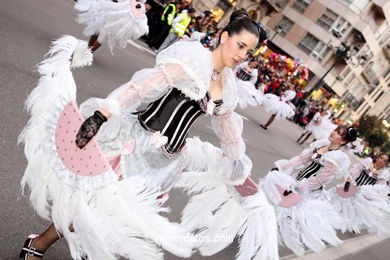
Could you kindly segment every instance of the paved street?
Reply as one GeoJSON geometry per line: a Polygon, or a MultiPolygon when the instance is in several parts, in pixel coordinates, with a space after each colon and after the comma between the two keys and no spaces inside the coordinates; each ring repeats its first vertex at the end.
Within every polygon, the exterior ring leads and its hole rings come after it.
{"type": "MultiPolygon", "coordinates": [[[[64,34],[69,34],[82,39],[86,39],[82,34],[82,28],[74,20],[76,13],[73,9],[73,0],[59,0],[55,1],[45,0],[0,1],[0,37],[1,48],[0,57],[1,101],[0,106],[1,116],[0,131],[1,137],[0,174],[1,178],[0,187],[1,196],[0,205],[1,209],[0,238],[0,259],[16,259],[23,242],[28,234],[42,232],[50,223],[41,219],[37,216],[29,205],[27,196],[23,196],[20,187],[20,182],[26,163],[22,146],[17,146],[17,137],[29,118],[22,104],[26,97],[36,85],[38,78],[35,65],[42,60],[44,55],[49,50],[50,41],[64,34]]],[[[290,157],[299,153],[304,147],[296,144],[295,140],[302,132],[301,128],[287,121],[277,121],[266,131],[259,127],[259,123],[264,123],[269,116],[262,108],[251,108],[244,111],[237,110],[244,118],[244,136],[247,146],[247,153],[253,161],[253,176],[256,181],[266,173],[272,167],[275,160],[290,157]]],[[[79,103],[92,96],[97,97],[104,97],[112,90],[121,84],[129,80],[132,74],[139,69],[153,66],[155,56],[137,47],[130,46],[125,49],[116,49],[113,57],[106,46],[102,46],[94,55],[94,61],[93,66],[76,70],[74,74],[78,89],[78,99],[79,103]]],[[[195,126],[191,134],[218,145],[217,139],[209,125],[209,118],[201,118],[195,126]]],[[[60,241],[47,251],[45,259],[71,259],[65,241],[60,241]]],[[[179,191],[173,191],[169,202],[172,207],[172,220],[178,220],[180,210],[186,202],[186,197],[179,191]]],[[[234,244],[216,256],[206,258],[196,255],[190,259],[233,259],[238,245],[234,244]]],[[[280,255],[285,256],[290,254],[290,250],[280,249],[280,255]]],[[[168,253],[166,259],[179,259],[168,253]]],[[[342,238],[350,238],[354,235],[348,234],[342,238]]],[[[366,259],[355,255],[353,259],[366,259]]]]}

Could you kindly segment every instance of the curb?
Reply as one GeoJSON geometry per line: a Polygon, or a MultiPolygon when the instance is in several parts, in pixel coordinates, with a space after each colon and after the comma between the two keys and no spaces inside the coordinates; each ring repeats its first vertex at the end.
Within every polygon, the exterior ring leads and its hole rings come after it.
{"type": "Polygon", "coordinates": [[[310,251],[303,256],[297,256],[294,254],[286,256],[279,258],[282,260],[291,260],[295,259],[306,260],[322,260],[337,259],[348,255],[354,253],[356,253],[385,240],[390,237],[380,238],[373,234],[366,234],[368,235],[363,235],[355,238],[344,240],[342,245],[335,247],[330,247],[318,253],[310,251]]]}

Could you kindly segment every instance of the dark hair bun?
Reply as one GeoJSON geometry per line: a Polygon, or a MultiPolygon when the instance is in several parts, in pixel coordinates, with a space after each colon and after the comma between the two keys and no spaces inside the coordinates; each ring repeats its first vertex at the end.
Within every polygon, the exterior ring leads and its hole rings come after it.
{"type": "Polygon", "coordinates": [[[251,20],[251,19],[247,12],[243,9],[239,10],[236,10],[231,14],[229,24],[224,28],[222,32],[227,31],[230,36],[237,34],[238,34],[243,30],[245,30],[252,33],[257,36],[258,40],[259,38],[256,48],[260,47],[263,42],[263,41],[267,39],[267,33],[264,29],[262,25],[255,22],[251,20]]]}
{"type": "Polygon", "coordinates": [[[237,10],[232,13],[230,17],[229,23],[233,22],[233,21],[242,19],[246,19],[250,20],[249,14],[243,9],[239,9],[241,10],[237,10]]]}
{"type": "Polygon", "coordinates": [[[345,140],[348,142],[353,142],[357,139],[358,135],[358,133],[356,129],[352,127],[348,127],[346,131],[345,140]]]}

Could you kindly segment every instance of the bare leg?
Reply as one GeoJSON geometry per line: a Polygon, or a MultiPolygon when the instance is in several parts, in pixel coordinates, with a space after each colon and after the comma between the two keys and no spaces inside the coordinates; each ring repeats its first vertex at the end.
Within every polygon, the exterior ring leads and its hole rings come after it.
{"type": "Polygon", "coordinates": [[[299,143],[302,144],[311,136],[311,133],[308,133],[306,137],[305,136],[304,140],[303,140],[299,143]]]}
{"type": "Polygon", "coordinates": [[[88,45],[88,47],[92,47],[93,43],[97,40],[98,36],[99,35],[92,35],[89,40],[88,45]]]}
{"type": "MultiPolygon", "coordinates": [[[[32,247],[38,249],[38,250],[43,252],[47,250],[52,244],[62,237],[61,234],[59,234],[55,228],[54,224],[51,224],[46,231],[45,231],[37,237],[33,239],[31,246],[32,247]]],[[[42,259],[34,256],[28,256],[28,260],[38,259],[42,259]]]]}
{"type": "Polygon", "coordinates": [[[271,115],[271,116],[265,125],[260,124],[262,125],[260,125],[263,129],[267,129],[269,126],[274,120],[276,116],[276,114],[275,114],[271,115]]]}
{"type": "Polygon", "coordinates": [[[306,131],[304,132],[303,132],[301,136],[298,138],[296,142],[299,142],[301,139],[302,138],[309,132],[306,131]]]}

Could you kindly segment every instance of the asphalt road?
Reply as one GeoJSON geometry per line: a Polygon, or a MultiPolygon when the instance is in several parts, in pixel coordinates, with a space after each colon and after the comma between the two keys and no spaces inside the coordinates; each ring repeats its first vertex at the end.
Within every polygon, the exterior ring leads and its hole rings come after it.
{"type": "MultiPolygon", "coordinates": [[[[0,259],[16,259],[23,242],[28,234],[41,232],[48,226],[48,222],[39,218],[28,204],[28,194],[24,197],[20,187],[20,182],[26,163],[22,146],[17,146],[17,137],[28,120],[28,116],[24,108],[24,101],[29,93],[36,85],[38,78],[35,65],[42,60],[49,47],[52,40],[64,34],[69,34],[82,39],[87,39],[82,34],[83,28],[74,21],[75,13],[72,0],[59,0],[55,1],[45,0],[13,0],[15,1],[0,1],[0,41],[1,45],[0,60],[1,99],[0,104],[1,117],[0,130],[1,140],[0,167],[1,220],[0,227],[0,259]]],[[[259,123],[264,123],[269,116],[262,108],[251,108],[244,111],[237,111],[246,118],[243,135],[247,145],[247,153],[253,161],[253,176],[256,180],[265,175],[277,159],[288,158],[301,152],[304,147],[296,144],[295,140],[302,132],[301,128],[285,120],[277,121],[266,131],[259,127],[259,123]]],[[[73,73],[78,87],[78,102],[82,102],[89,97],[104,97],[112,90],[121,84],[129,80],[132,74],[139,69],[153,66],[155,56],[131,45],[124,49],[116,49],[113,57],[106,46],[102,46],[94,55],[94,64],[90,67],[79,69],[73,73]]],[[[197,122],[192,130],[191,134],[218,145],[217,139],[210,127],[209,118],[203,118],[197,122]]],[[[65,241],[59,241],[47,251],[45,259],[71,259],[65,241]]],[[[185,196],[179,191],[173,191],[169,203],[172,207],[171,220],[178,220],[180,210],[186,202],[185,196]]],[[[217,255],[208,258],[195,255],[190,259],[233,259],[238,245],[234,244],[217,255]]],[[[288,249],[280,249],[280,255],[287,255],[291,253],[288,249]]],[[[167,253],[166,259],[178,259],[167,253]]],[[[352,236],[348,234],[343,237],[348,238],[352,236]]]]}

